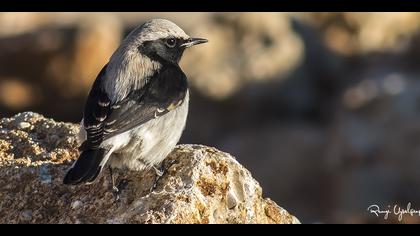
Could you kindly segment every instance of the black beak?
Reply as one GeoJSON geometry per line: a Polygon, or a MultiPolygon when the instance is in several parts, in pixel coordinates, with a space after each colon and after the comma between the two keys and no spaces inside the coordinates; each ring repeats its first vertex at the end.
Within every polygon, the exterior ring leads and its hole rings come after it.
{"type": "Polygon", "coordinates": [[[199,44],[206,43],[209,41],[207,39],[199,38],[191,38],[186,41],[186,42],[181,45],[182,46],[186,48],[199,44]]]}

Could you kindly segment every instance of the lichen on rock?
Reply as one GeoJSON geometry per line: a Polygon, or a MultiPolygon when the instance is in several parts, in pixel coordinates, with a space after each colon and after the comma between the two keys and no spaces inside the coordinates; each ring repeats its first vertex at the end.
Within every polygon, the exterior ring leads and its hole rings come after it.
{"type": "Polygon", "coordinates": [[[120,200],[116,202],[106,170],[92,185],[66,186],[62,184],[62,177],[71,164],[78,156],[76,137],[78,125],[53,121],[35,113],[25,112],[10,118],[2,118],[0,124],[0,223],[300,223],[297,219],[271,200],[262,197],[262,190],[259,184],[243,166],[239,164],[235,158],[214,148],[201,145],[178,145],[162,164],[167,171],[153,191],[149,190],[153,183],[155,176],[154,171],[137,172],[117,169],[114,174],[118,183],[126,183],[121,189],[120,200]]]}

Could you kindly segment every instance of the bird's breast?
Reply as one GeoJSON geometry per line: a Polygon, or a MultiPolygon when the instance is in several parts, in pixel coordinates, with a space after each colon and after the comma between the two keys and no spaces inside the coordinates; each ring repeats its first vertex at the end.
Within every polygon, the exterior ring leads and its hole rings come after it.
{"type": "Polygon", "coordinates": [[[130,139],[124,147],[122,147],[115,151],[115,158],[111,162],[113,166],[118,168],[125,167],[135,170],[142,170],[162,162],[177,144],[184,130],[188,114],[189,98],[189,94],[188,91],[182,104],[178,107],[164,115],[148,122],[131,130],[129,135],[130,139]]]}

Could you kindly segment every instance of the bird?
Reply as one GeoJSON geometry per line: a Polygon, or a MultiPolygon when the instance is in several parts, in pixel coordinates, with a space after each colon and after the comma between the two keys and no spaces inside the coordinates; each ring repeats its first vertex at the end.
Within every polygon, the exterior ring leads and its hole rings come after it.
{"type": "Polygon", "coordinates": [[[80,154],[78,158],[69,169],[63,179],[64,185],[92,184],[107,164],[111,168],[126,169],[138,171],[153,169],[162,162],[177,145],[185,127],[188,113],[189,93],[187,77],[179,65],[184,50],[198,44],[207,43],[207,39],[189,37],[177,24],[165,19],[151,19],[131,31],[111,56],[94,81],[85,104],[78,137],[80,154]]]}

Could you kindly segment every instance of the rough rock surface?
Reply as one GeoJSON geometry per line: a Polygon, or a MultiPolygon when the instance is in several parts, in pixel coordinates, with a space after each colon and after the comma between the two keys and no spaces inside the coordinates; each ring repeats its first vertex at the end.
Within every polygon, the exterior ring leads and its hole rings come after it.
{"type": "Polygon", "coordinates": [[[107,169],[94,184],[68,187],[62,184],[62,178],[74,159],[78,156],[76,136],[78,125],[56,122],[35,113],[25,112],[10,118],[4,118],[0,122],[0,223],[300,223],[296,218],[270,200],[262,198],[262,189],[247,170],[243,167],[230,155],[210,147],[199,145],[179,145],[163,164],[167,170],[153,192],[149,191],[155,177],[154,171],[143,172],[115,171],[116,182],[121,184],[120,200],[117,201],[111,189],[110,179],[107,169]]]}

